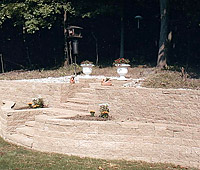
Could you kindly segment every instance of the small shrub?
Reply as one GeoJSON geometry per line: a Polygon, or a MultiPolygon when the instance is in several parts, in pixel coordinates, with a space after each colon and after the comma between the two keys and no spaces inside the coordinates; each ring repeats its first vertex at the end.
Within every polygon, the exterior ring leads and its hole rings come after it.
{"type": "Polygon", "coordinates": [[[109,106],[106,102],[105,104],[100,104],[100,113],[99,117],[106,118],[110,117],[109,116],[109,106]]]}
{"type": "Polygon", "coordinates": [[[29,108],[43,108],[44,107],[44,103],[43,98],[39,97],[38,98],[34,98],[33,97],[32,102],[28,103],[29,108]]]}
{"type": "Polygon", "coordinates": [[[95,113],[96,112],[92,110],[91,112],[90,110],[91,117],[94,117],[95,113]]]}
{"type": "Polygon", "coordinates": [[[130,62],[130,60],[128,59],[123,58],[119,58],[115,60],[114,59],[113,65],[118,64],[129,64],[130,62]]]}
{"type": "Polygon", "coordinates": [[[89,64],[93,64],[94,63],[88,60],[84,60],[86,61],[82,61],[81,64],[82,65],[87,64],[85,65],[89,64]]]}

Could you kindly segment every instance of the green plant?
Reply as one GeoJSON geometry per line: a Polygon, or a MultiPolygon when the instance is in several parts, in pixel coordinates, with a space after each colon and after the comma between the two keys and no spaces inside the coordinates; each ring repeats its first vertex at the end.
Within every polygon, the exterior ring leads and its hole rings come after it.
{"type": "Polygon", "coordinates": [[[176,71],[181,72],[181,68],[183,68],[178,66],[179,65],[167,65],[167,66],[163,68],[163,70],[176,71]]]}
{"type": "Polygon", "coordinates": [[[105,104],[100,104],[100,113],[99,117],[106,118],[110,117],[109,116],[109,106],[106,102],[105,104]]]}
{"type": "Polygon", "coordinates": [[[90,111],[91,116],[94,117],[95,113],[95,111],[91,110],[93,111],[90,111]]]}
{"type": "Polygon", "coordinates": [[[130,62],[130,60],[128,59],[123,58],[119,58],[113,61],[115,62],[113,63],[114,65],[117,64],[129,64],[130,62]]]}
{"type": "Polygon", "coordinates": [[[28,103],[29,108],[43,108],[44,107],[44,103],[43,98],[39,97],[38,98],[34,98],[33,97],[32,102],[28,103]]]}

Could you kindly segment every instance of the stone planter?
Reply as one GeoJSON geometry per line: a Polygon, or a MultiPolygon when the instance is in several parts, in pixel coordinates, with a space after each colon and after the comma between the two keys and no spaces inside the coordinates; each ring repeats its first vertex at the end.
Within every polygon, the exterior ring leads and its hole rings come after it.
{"type": "Polygon", "coordinates": [[[91,64],[81,64],[82,70],[85,75],[85,77],[90,77],[90,75],[92,72],[92,67],[95,65],[91,64]]]}
{"type": "Polygon", "coordinates": [[[115,65],[117,68],[117,73],[118,73],[120,77],[119,76],[118,80],[127,80],[127,78],[125,78],[125,76],[128,72],[128,67],[130,67],[130,65],[128,64],[115,64],[115,65]]]}

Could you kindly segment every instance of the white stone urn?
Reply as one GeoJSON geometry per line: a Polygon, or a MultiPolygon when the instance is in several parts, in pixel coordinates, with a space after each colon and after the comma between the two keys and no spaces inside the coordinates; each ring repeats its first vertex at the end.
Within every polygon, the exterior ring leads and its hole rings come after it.
{"type": "Polygon", "coordinates": [[[115,64],[115,65],[117,68],[117,73],[118,73],[120,77],[119,76],[118,80],[127,80],[127,78],[125,78],[125,76],[128,72],[128,67],[130,67],[130,65],[128,64],[115,64]]]}
{"type": "Polygon", "coordinates": [[[82,70],[85,75],[85,77],[90,77],[90,75],[92,72],[92,67],[95,65],[91,64],[81,64],[82,70]]]}

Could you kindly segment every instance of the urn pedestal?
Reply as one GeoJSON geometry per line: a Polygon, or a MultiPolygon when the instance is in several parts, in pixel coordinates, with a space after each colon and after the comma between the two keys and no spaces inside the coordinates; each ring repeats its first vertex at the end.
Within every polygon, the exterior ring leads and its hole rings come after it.
{"type": "Polygon", "coordinates": [[[117,73],[118,73],[120,77],[119,76],[118,80],[127,80],[127,78],[125,78],[125,76],[128,72],[128,67],[130,67],[130,65],[128,64],[115,64],[115,65],[117,68],[117,73]]]}
{"type": "Polygon", "coordinates": [[[82,70],[85,75],[85,77],[90,77],[90,75],[92,72],[92,67],[95,65],[91,64],[81,64],[82,70]]]}

